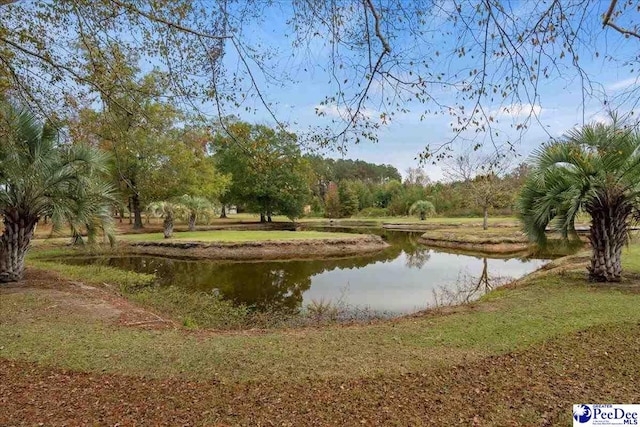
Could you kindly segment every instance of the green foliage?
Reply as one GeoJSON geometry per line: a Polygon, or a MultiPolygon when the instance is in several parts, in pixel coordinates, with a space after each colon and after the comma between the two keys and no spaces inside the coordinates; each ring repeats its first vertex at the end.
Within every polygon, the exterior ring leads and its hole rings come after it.
{"type": "Polygon", "coordinates": [[[169,216],[176,216],[183,215],[188,212],[186,207],[181,204],[176,199],[168,201],[159,201],[150,203],[146,208],[150,215],[156,218],[163,218],[169,216]]]}
{"type": "MultiPolygon", "coordinates": [[[[640,321],[640,294],[610,287],[600,288],[585,285],[581,275],[571,271],[562,273],[550,271],[523,280],[526,286],[514,286],[491,292],[479,302],[473,303],[474,309],[448,310],[446,315],[418,316],[395,322],[376,322],[365,327],[348,327],[310,328],[301,333],[282,331],[254,334],[185,334],[172,328],[154,330],[115,326],[81,314],[57,311],[70,306],[55,307],[57,302],[37,293],[15,292],[3,294],[2,319],[0,323],[0,357],[7,359],[25,359],[77,370],[155,377],[185,376],[202,380],[218,379],[232,381],[278,379],[301,380],[344,373],[349,377],[369,374],[374,371],[395,374],[408,367],[415,371],[459,363],[462,357],[474,358],[526,349],[533,344],[545,344],[552,338],[576,333],[597,325],[612,325],[623,330],[640,321]],[[416,358],[416,352],[429,353],[430,358],[416,358]],[[339,353],[344,357],[332,357],[339,353]]],[[[640,245],[631,245],[624,256],[625,267],[631,269],[631,262],[640,259],[640,245]]],[[[635,272],[640,272],[637,261],[635,272]]]]}
{"type": "Polygon", "coordinates": [[[138,208],[156,200],[167,200],[186,193],[214,200],[222,194],[229,185],[229,177],[218,172],[213,159],[207,156],[206,145],[209,138],[206,128],[192,125],[183,126],[187,119],[176,107],[165,101],[161,95],[167,88],[166,76],[156,71],[139,77],[140,70],[135,66],[136,58],[129,57],[116,46],[107,61],[113,62],[115,68],[92,70],[105,86],[113,89],[101,94],[104,106],[101,110],[85,108],[80,111],[78,119],[69,123],[73,140],[93,143],[111,154],[112,167],[111,172],[113,182],[124,197],[120,205],[127,205],[130,198],[134,198],[138,208]],[[122,86],[114,85],[114,80],[126,85],[135,95],[123,91],[122,86]]]}
{"type": "Polygon", "coordinates": [[[102,265],[98,263],[90,265],[70,265],[48,260],[43,258],[47,253],[43,253],[36,257],[30,258],[28,262],[30,266],[56,272],[68,279],[81,281],[92,284],[101,285],[105,283],[117,284],[124,290],[131,291],[137,288],[142,288],[153,283],[155,279],[155,275],[151,274],[139,273],[102,265]]]}
{"type": "Polygon", "coordinates": [[[203,197],[199,197],[186,194],[176,198],[176,203],[184,208],[176,215],[188,221],[190,230],[193,230],[198,220],[211,218],[214,214],[214,204],[209,200],[203,197]]]}
{"type": "Polygon", "coordinates": [[[349,181],[350,185],[356,194],[358,201],[358,211],[373,206],[374,202],[373,194],[370,187],[372,185],[361,181],[349,181]]]}
{"type": "Polygon", "coordinates": [[[534,169],[530,173],[522,190],[519,202],[520,217],[524,224],[525,231],[530,238],[543,245],[546,240],[545,231],[548,226],[562,234],[565,238],[575,234],[575,223],[577,215],[583,211],[589,212],[594,205],[619,203],[619,209],[631,206],[629,214],[637,217],[640,204],[640,137],[636,131],[622,127],[616,122],[610,125],[600,124],[589,125],[569,132],[561,142],[545,145],[534,154],[534,169]]]}
{"type": "Polygon", "coordinates": [[[306,155],[305,157],[311,165],[314,174],[317,180],[324,183],[341,181],[346,180],[377,184],[391,180],[401,180],[401,176],[395,167],[388,165],[382,165],[370,163],[361,160],[324,158],[317,155],[306,155]]]}
{"type": "Polygon", "coordinates": [[[409,215],[418,215],[422,221],[427,217],[435,216],[436,212],[434,205],[430,201],[422,200],[418,200],[412,204],[409,210],[409,215]]]}
{"type": "Polygon", "coordinates": [[[359,203],[358,196],[352,184],[348,181],[342,181],[338,186],[338,190],[340,203],[341,207],[341,213],[340,211],[342,217],[349,217],[356,214],[359,209],[359,203]]]}
{"type": "Polygon", "coordinates": [[[186,327],[193,328],[238,329],[247,326],[251,312],[244,306],[236,306],[230,301],[224,300],[219,296],[211,293],[186,291],[180,287],[174,286],[163,287],[157,286],[149,286],[138,289],[132,289],[127,291],[128,298],[144,306],[158,310],[179,321],[186,327]]]}
{"type": "Polygon", "coordinates": [[[341,216],[342,210],[338,188],[336,184],[331,183],[327,191],[325,198],[325,216],[331,218],[338,218],[341,216]]]}
{"type": "Polygon", "coordinates": [[[114,188],[103,179],[108,167],[108,157],[102,152],[86,145],[77,144],[71,145],[61,144],[57,130],[51,123],[41,124],[31,111],[8,102],[2,102],[0,108],[0,215],[22,221],[21,227],[33,226],[41,217],[51,217],[55,230],[68,225],[76,232],[87,231],[92,238],[99,229],[111,235],[112,222],[109,209],[114,199],[114,188]]]}
{"type": "Polygon", "coordinates": [[[211,146],[218,166],[222,171],[232,176],[232,182],[223,200],[229,203],[236,203],[256,212],[260,212],[266,215],[281,214],[293,219],[302,216],[304,206],[309,198],[307,177],[309,173],[309,166],[302,157],[295,135],[260,125],[252,125],[242,122],[235,122],[227,126],[228,133],[221,131],[217,133],[211,146]]]}

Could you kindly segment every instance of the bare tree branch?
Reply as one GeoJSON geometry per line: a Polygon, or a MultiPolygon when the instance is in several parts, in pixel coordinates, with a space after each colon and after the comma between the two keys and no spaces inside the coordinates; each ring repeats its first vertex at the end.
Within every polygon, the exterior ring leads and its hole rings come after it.
{"type": "Polygon", "coordinates": [[[617,0],[611,0],[609,7],[603,19],[603,28],[608,26],[623,34],[628,36],[632,36],[640,39],[640,33],[622,28],[611,21],[612,15],[614,12],[617,4],[617,0]]]}

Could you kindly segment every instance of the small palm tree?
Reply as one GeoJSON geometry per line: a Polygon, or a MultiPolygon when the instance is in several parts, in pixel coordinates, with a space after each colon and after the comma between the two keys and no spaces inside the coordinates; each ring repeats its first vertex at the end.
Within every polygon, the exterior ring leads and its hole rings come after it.
{"type": "Polygon", "coordinates": [[[110,207],[114,201],[113,188],[102,179],[107,167],[107,158],[102,152],[86,146],[61,144],[58,139],[58,133],[51,125],[40,123],[31,111],[3,101],[0,105],[0,214],[3,218],[4,229],[0,238],[0,283],[20,280],[24,273],[24,258],[28,250],[37,222],[44,217],[50,217],[55,229],[70,224],[74,233],[79,233],[85,228],[91,237],[101,228],[109,233],[111,225],[110,207]]]}
{"type": "Polygon", "coordinates": [[[151,215],[158,218],[164,218],[163,223],[163,232],[164,238],[171,238],[172,236],[174,225],[174,220],[175,216],[180,215],[185,209],[183,206],[176,202],[172,201],[160,201],[151,203],[147,208],[151,215]]]}
{"type": "Polygon", "coordinates": [[[206,216],[209,212],[213,210],[213,204],[205,198],[185,194],[177,199],[177,203],[181,205],[186,209],[188,220],[189,231],[195,231],[196,220],[200,217],[206,216]]]}
{"type": "Polygon", "coordinates": [[[591,216],[590,240],[593,251],[588,276],[593,281],[619,281],[621,277],[621,252],[628,239],[628,229],[632,221],[639,219],[640,195],[640,135],[635,131],[622,126],[614,119],[613,125],[594,124],[569,132],[561,142],[544,146],[534,155],[534,169],[523,188],[519,202],[520,215],[526,232],[530,239],[543,245],[546,241],[545,232],[547,226],[562,233],[564,238],[576,236],[575,223],[577,215],[584,211],[591,216]]]}
{"type": "Polygon", "coordinates": [[[431,216],[435,215],[436,211],[435,206],[431,202],[424,200],[419,200],[412,204],[409,210],[409,215],[419,215],[420,220],[425,220],[427,216],[431,217],[431,216]]]}

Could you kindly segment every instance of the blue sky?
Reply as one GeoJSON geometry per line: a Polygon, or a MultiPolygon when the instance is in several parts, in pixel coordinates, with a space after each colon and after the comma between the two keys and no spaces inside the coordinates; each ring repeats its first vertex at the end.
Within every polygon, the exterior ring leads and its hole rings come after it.
{"type": "MultiPolygon", "coordinates": [[[[640,45],[635,39],[630,40],[611,30],[598,30],[601,15],[610,2],[599,1],[592,3],[587,18],[593,22],[594,34],[580,53],[580,63],[591,80],[598,83],[595,87],[598,96],[588,96],[583,104],[582,87],[575,71],[568,68],[560,77],[541,82],[538,98],[532,101],[504,102],[488,108],[501,122],[498,143],[517,140],[516,151],[523,159],[550,136],[558,137],[571,128],[586,121],[605,120],[607,107],[603,103],[604,98],[610,99],[637,86],[636,75],[619,61],[611,61],[605,54],[614,54],[616,59],[634,55],[640,45]],[[510,124],[517,122],[529,111],[535,112],[541,122],[532,124],[528,131],[523,134],[510,128],[510,124]],[[602,53],[597,57],[593,54],[596,50],[602,53]]],[[[285,1],[263,12],[263,22],[249,22],[241,29],[248,44],[262,43],[278,51],[270,66],[274,76],[290,75],[282,85],[270,83],[268,79],[256,72],[258,82],[279,120],[290,123],[292,130],[303,132],[310,126],[326,123],[332,118],[341,112],[334,106],[322,107],[328,116],[320,119],[315,112],[324,97],[336,88],[329,83],[329,74],[323,70],[328,60],[329,47],[320,40],[314,42],[311,49],[291,57],[291,37],[287,37],[289,30],[285,22],[290,11],[285,1]]],[[[451,139],[453,135],[450,125],[451,118],[445,115],[426,115],[421,121],[422,111],[420,105],[408,103],[411,112],[398,116],[379,130],[379,143],[350,144],[344,157],[394,165],[400,172],[419,165],[417,157],[427,144],[437,145],[451,139]]],[[[256,102],[248,102],[258,110],[250,114],[241,110],[231,111],[245,120],[273,125],[273,118],[256,102]]],[[[435,165],[428,164],[422,165],[432,179],[443,179],[446,165],[441,162],[435,165]]],[[[450,102],[456,97],[455,91],[433,87],[432,94],[439,100],[450,102]]],[[[224,64],[229,71],[239,67],[237,55],[229,49],[224,64]]],[[[441,34],[432,38],[430,49],[447,48],[447,36],[441,34]]],[[[519,13],[524,14],[531,3],[514,1],[510,4],[519,13]]],[[[473,61],[464,59],[453,61],[455,67],[473,66],[473,61]]],[[[469,143],[457,142],[454,146],[456,152],[469,149],[469,143]]],[[[401,48],[404,41],[401,36],[391,42],[394,48],[401,48]]],[[[368,112],[375,117],[378,113],[375,105],[368,105],[368,112]]],[[[327,156],[342,157],[340,153],[328,151],[327,156]]]]}

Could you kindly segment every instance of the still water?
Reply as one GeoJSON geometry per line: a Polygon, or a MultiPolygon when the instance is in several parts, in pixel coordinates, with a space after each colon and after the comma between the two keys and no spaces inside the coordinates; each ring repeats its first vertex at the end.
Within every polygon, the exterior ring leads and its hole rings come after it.
{"type": "Polygon", "coordinates": [[[249,262],[196,261],[147,256],[101,257],[71,258],[63,262],[78,264],[97,263],[140,272],[157,274],[159,286],[173,285],[182,287],[187,291],[213,292],[240,304],[245,304],[258,310],[270,309],[274,310],[295,311],[308,304],[329,302],[349,307],[368,310],[389,315],[409,313],[423,309],[454,295],[464,295],[464,299],[473,299],[509,279],[515,279],[533,271],[545,264],[547,260],[522,257],[502,258],[454,253],[424,246],[417,242],[421,233],[374,230],[392,245],[378,254],[338,259],[249,262]]]}

